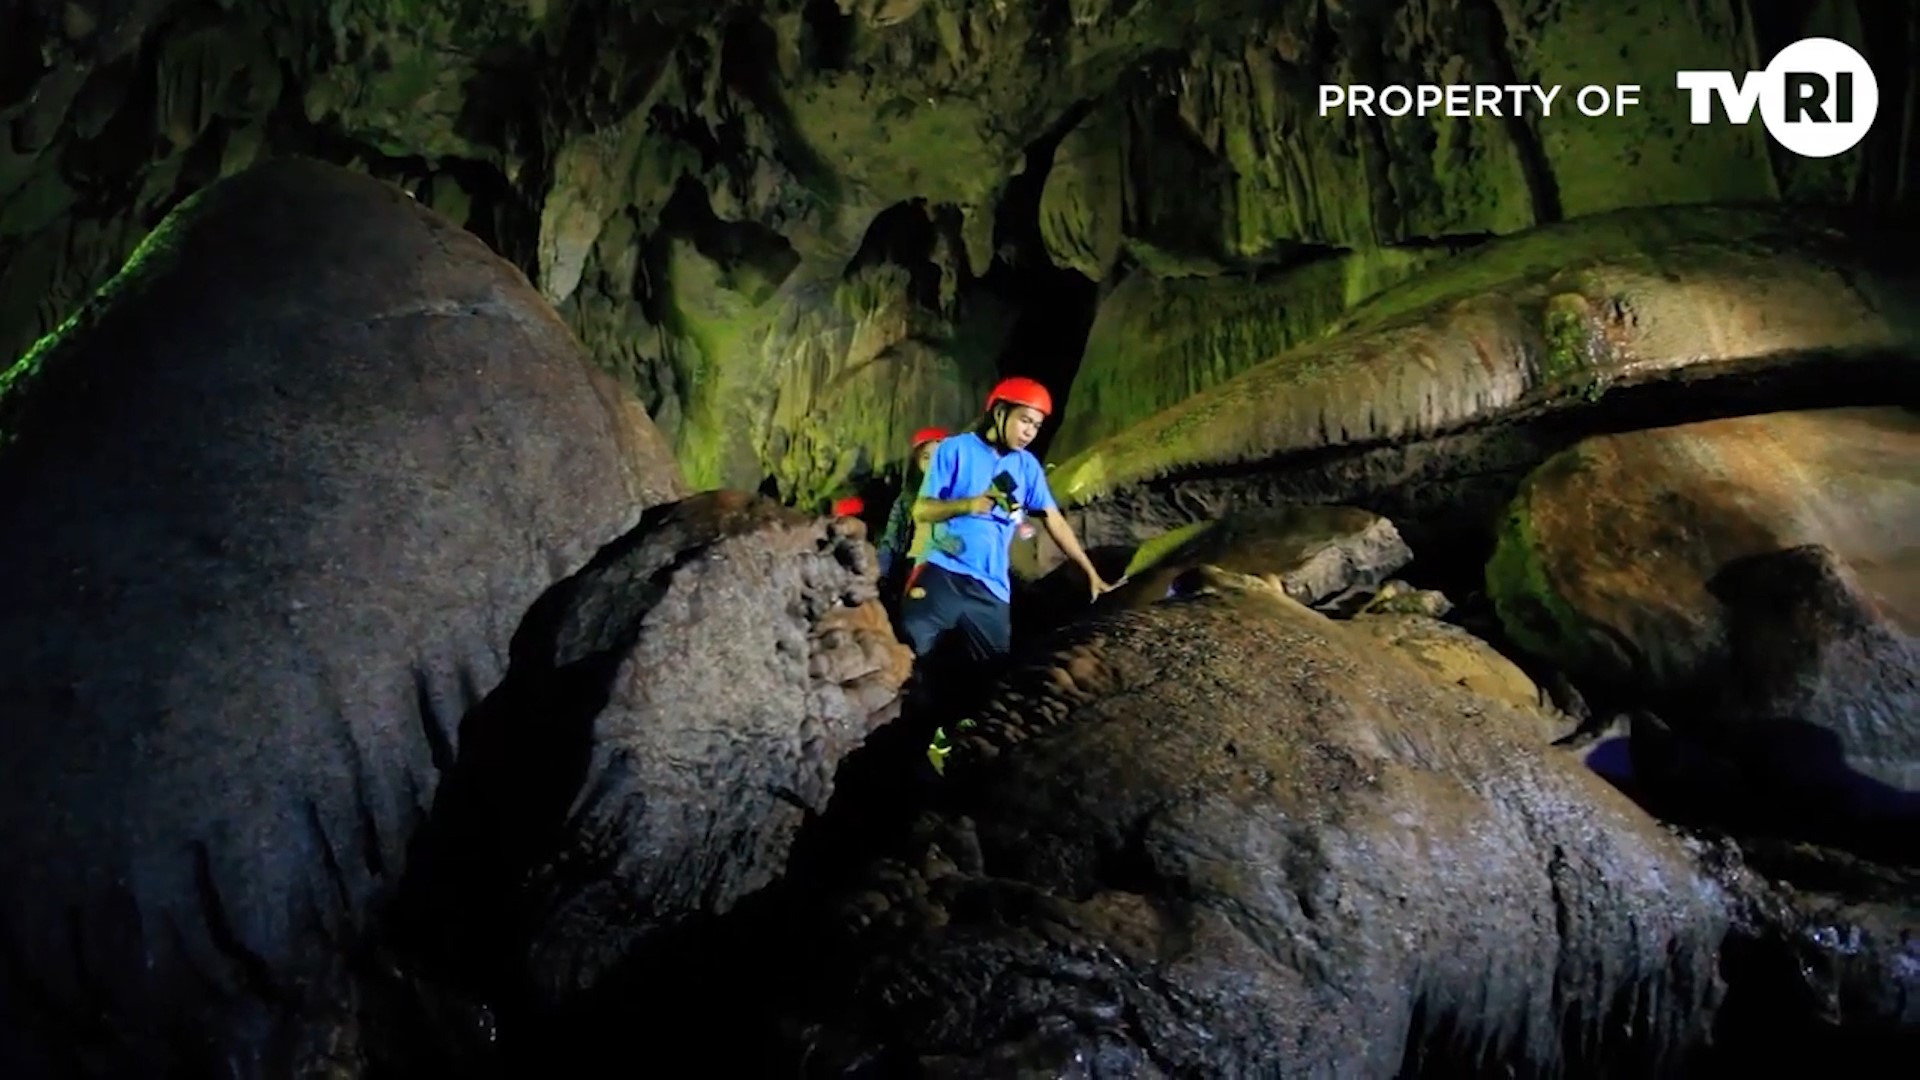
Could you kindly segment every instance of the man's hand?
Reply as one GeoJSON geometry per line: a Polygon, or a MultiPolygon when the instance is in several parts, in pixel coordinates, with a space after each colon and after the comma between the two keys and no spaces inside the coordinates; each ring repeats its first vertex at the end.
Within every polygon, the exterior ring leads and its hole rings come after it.
{"type": "Polygon", "coordinates": [[[1127,578],[1123,577],[1117,582],[1109,583],[1102,579],[1097,572],[1090,572],[1089,576],[1090,582],[1090,601],[1096,601],[1101,595],[1114,590],[1126,583],[1127,578]]]}

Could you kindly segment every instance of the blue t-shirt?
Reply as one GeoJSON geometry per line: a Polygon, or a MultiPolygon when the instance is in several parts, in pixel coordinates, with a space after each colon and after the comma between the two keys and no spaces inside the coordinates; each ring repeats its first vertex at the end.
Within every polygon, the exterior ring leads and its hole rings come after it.
{"type": "Polygon", "coordinates": [[[994,492],[994,478],[1004,471],[1014,480],[1010,498],[1018,509],[1015,514],[997,506],[984,515],[965,514],[933,525],[923,561],[981,581],[999,600],[1010,603],[1009,550],[1015,528],[1027,511],[1051,512],[1057,508],[1038,458],[1024,450],[1001,453],[976,434],[969,432],[942,440],[936,449],[920,488],[919,497],[935,500],[970,498],[994,492]]]}

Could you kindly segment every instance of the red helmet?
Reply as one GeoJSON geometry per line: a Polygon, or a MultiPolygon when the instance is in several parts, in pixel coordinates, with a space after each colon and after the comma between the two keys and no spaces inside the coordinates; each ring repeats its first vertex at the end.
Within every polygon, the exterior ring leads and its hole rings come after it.
{"type": "Polygon", "coordinates": [[[923,444],[930,442],[937,442],[947,438],[950,433],[945,428],[935,427],[924,427],[913,434],[911,441],[911,446],[916,449],[923,444]]]}
{"type": "Polygon", "coordinates": [[[864,512],[864,500],[858,496],[849,496],[838,499],[833,503],[832,512],[834,516],[847,517],[856,517],[864,512]]]}
{"type": "Polygon", "coordinates": [[[1010,377],[997,384],[988,395],[986,407],[989,411],[998,402],[1004,401],[1016,405],[1032,407],[1047,416],[1052,413],[1052,400],[1049,391],[1041,384],[1033,379],[1022,377],[1010,377]]]}

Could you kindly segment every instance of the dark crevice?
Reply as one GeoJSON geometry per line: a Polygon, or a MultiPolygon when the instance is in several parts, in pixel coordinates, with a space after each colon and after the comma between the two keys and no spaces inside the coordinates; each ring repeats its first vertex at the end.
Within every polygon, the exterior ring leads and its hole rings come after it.
{"type": "Polygon", "coordinates": [[[848,61],[856,28],[853,14],[842,10],[842,5],[834,0],[808,0],[802,14],[804,32],[801,38],[802,59],[812,68],[825,72],[844,70],[848,61]]]}
{"type": "MultiPolygon", "coordinates": [[[[534,918],[521,889],[550,853],[565,851],[586,857],[586,865],[565,871],[568,881],[592,870],[590,853],[562,840],[569,807],[589,776],[593,719],[604,710],[623,657],[680,568],[705,553],[699,545],[675,552],[644,580],[620,584],[596,623],[575,624],[585,588],[614,589],[611,583],[587,584],[595,573],[635,556],[676,508],[671,503],[648,510],[634,530],[602,549],[580,573],[553,586],[533,604],[512,638],[508,675],[461,722],[460,755],[440,786],[427,824],[418,831],[389,924],[395,941],[405,942],[414,967],[467,997],[492,1002],[504,1021],[537,1011],[520,972],[534,918]]],[[[566,882],[554,877],[548,883],[563,891],[566,882]]]]}
{"type": "MultiPolygon", "coordinates": [[[[47,24],[48,5],[10,4],[0,11],[0,110],[9,109],[26,99],[48,70],[40,46],[43,41],[57,40],[47,24]]],[[[3,147],[0,152],[10,152],[12,147],[3,147]]]]}
{"type": "Polygon", "coordinates": [[[451,766],[454,756],[440,708],[435,702],[431,675],[417,663],[412,670],[415,713],[436,771],[444,772],[451,766]]]}
{"type": "MultiPolygon", "coordinates": [[[[1531,201],[1534,224],[1541,225],[1562,221],[1564,215],[1558,185],[1533,118],[1503,108],[1503,124],[1519,159],[1531,201]]],[[[1477,0],[1468,15],[1485,44],[1484,62],[1491,68],[1487,82],[1505,86],[1521,85],[1523,81],[1513,65],[1513,36],[1500,5],[1493,0],[1477,0]]],[[[1562,105],[1571,109],[1573,102],[1567,101],[1562,105]]]]}
{"type": "Polygon", "coordinates": [[[203,923],[215,948],[230,962],[244,990],[262,1001],[283,1003],[287,995],[265,960],[242,942],[234,929],[213,874],[211,854],[205,842],[195,842],[191,851],[195,893],[203,923]]]}
{"type": "Polygon", "coordinates": [[[849,260],[843,277],[851,281],[863,269],[889,264],[905,269],[910,276],[909,297],[914,303],[931,311],[941,308],[941,267],[932,260],[941,234],[932,212],[924,200],[916,199],[891,206],[875,216],[854,256],[849,260]]]}
{"type": "Polygon", "coordinates": [[[328,834],[318,806],[311,798],[305,801],[305,814],[315,849],[321,859],[326,875],[326,880],[332,887],[341,912],[345,913],[354,910],[352,891],[347,881],[335,848],[328,834]]]}
{"type": "MultiPolygon", "coordinates": [[[[1074,104],[1044,136],[1026,150],[1023,171],[1008,181],[995,212],[995,258],[978,282],[979,288],[1002,297],[1019,313],[996,365],[1001,376],[1021,375],[1037,379],[1051,390],[1057,419],[1069,408],[1070,390],[1097,309],[1100,285],[1074,270],[1055,265],[1048,256],[1040,228],[1040,200],[1059,144],[1096,106],[1093,100],[1074,104]]],[[[1030,450],[1043,457],[1059,423],[1048,423],[1030,450]]]]}

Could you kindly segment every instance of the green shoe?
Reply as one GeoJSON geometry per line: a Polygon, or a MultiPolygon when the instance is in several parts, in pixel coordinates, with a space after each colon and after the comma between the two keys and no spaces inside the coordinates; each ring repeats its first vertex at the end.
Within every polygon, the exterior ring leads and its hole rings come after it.
{"type": "Polygon", "coordinates": [[[928,759],[937,774],[944,775],[944,765],[946,757],[951,753],[952,747],[943,728],[936,728],[933,738],[928,747],[927,752],[928,759]]]}

